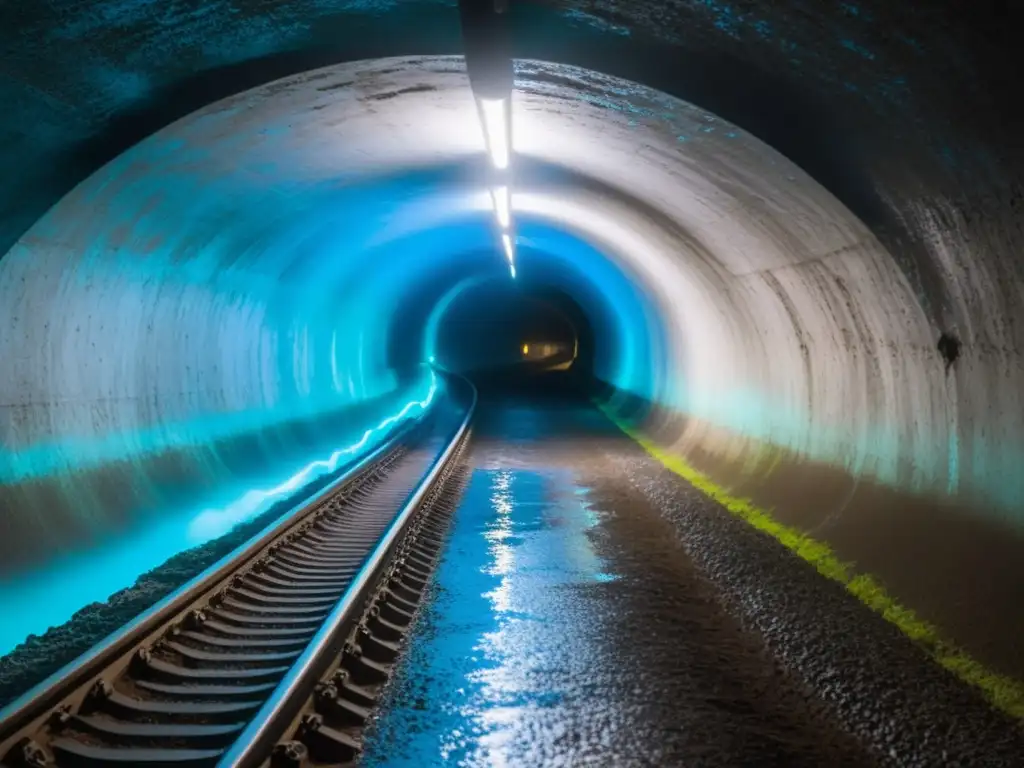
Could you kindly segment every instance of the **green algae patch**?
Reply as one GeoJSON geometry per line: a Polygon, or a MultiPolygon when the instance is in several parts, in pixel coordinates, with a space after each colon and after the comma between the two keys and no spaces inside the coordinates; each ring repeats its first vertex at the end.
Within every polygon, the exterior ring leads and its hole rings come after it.
{"type": "Polygon", "coordinates": [[[880,581],[869,574],[855,574],[853,564],[842,562],[827,544],[815,539],[798,529],[781,523],[772,517],[769,511],[759,507],[750,500],[734,496],[678,456],[669,453],[647,437],[637,428],[621,419],[603,403],[597,401],[598,408],[622,431],[635,441],[660,463],[753,527],[771,536],[792,552],[810,564],[822,575],[840,583],[862,603],[896,627],[935,661],[962,681],[979,689],[993,706],[1014,717],[1024,719],[1024,683],[992,671],[951,642],[941,637],[939,630],[888,594],[880,581]]]}

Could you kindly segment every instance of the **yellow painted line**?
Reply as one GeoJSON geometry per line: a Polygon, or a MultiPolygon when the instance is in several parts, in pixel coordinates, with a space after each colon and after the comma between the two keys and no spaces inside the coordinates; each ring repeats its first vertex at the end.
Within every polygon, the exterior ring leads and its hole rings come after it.
{"type": "Polygon", "coordinates": [[[620,419],[599,401],[598,406],[613,423],[668,469],[686,480],[738,517],[757,529],[773,537],[788,549],[812,565],[822,575],[840,583],[864,604],[894,625],[937,662],[967,684],[977,687],[995,707],[1015,717],[1024,719],[1024,683],[990,670],[951,642],[942,638],[938,629],[918,616],[887,593],[881,583],[869,574],[856,574],[850,564],[841,561],[826,543],[814,539],[798,529],[778,522],[769,513],[749,500],[734,496],[679,457],[668,453],[636,429],[620,419]]]}

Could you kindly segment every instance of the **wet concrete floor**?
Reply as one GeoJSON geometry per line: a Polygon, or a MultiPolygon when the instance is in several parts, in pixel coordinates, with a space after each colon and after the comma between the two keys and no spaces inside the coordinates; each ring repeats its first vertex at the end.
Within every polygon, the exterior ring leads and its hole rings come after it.
{"type": "Polygon", "coordinates": [[[599,412],[582,403],[525,403],[501,400],[482,403],[471,453],[472,474],[452,526],[447,550],[382,714],[367,738],[364,766],[660,766],[665,765],[776,766],[869,765],[876,761],[861,743],[842,732],[817,699],[770,656],[758,638],[733,619],[683,549],[669,522],[635,490],[614,460],[618,454],[635,454],[633,447],[599,412]]]}

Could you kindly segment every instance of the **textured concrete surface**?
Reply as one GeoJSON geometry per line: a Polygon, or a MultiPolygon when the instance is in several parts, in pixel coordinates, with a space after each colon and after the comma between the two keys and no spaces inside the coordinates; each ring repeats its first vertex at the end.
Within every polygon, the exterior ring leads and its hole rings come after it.
{"type": "MultiPolygon", "coordinates": [[[[1019,178],[1021,171],[1013,8],[949,2],[911,8],[887,3],[590,2],[517,3],[514,15],[519,72],[516,132],[521,182],[516,204],[524,250],[563,266],[562,287],[592,297],[586,311],[609,316],[613,341],[597,352],[602,376],[687,415],[661,430],[677,451],[717,468],[725,481],[764,486],[773,455],[810,470],[810,487],[820,467],[941,505],[945,514],[986,528],[948,556],[969,564],[996,525],[1019,548],[1024,450],[1022,276],[1019,178]],[[937,348],[941,336],[956,339],[960,356],[949,367],[937,348]],[[599,260],[568,243],[566,236],[595,245],[599,260]]],[[[44,5],[6,4],[0,11],[2,119],[0,217],[0,289],[0,424],[5,486],[40,477],[53,507],[17,503],[17,517],[101,516],[107,497],[82,484],[82,463],[110,467],[136,502],[150,456],[175,446],[197,456],[216,439],[258,433],[391,391],[397,374],[386,340],[424,328],[400,300],[448,254],[486,250],[493,244],[479,182],[483,151],[457,58],[410,59],[410,55],[458,53],[455,8],[432,2],[87,2],[55,1],[44,5]],[[384,63],[341,65],[235,95],[275,78],[341,61],[388,55],[408,57],[384,63]]],[[[847,516],[871,548],[870,501],[856,501],[847,516]]],[[[789,495],[793,516],[812,516],[807,495],[789,495]]],[[[902,534],[913,543],[932,521],[924,514],[902,534]]],[[[953,604],[932,581],[936,614],[953,604]]]]}
{"type": "Polygon", "coordinates": [[[776,452],[747,455],[722,456],[696,449],[687,454],[692,465],[710,477],[728,478],[731,493],[772,511],[774,518],[829,544],[841,561],[854,564],[856,572],[872,574],[899,600],[994,670],[1024,681],[1024,649],[1018,639],[1024,632],[1024,614],[1016,608],[1024,602],[1024,570],[1020,566],[1021,537],[1018,525],[1010,519],[994,522],[981,510],[958,504],[956,498],[911,493],[819,463],[776,452]]]}

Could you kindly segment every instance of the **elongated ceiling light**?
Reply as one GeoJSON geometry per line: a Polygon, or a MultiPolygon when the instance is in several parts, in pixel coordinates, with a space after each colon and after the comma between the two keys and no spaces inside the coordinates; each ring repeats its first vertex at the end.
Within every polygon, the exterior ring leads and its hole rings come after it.
{"type": "Polygon", "coordinates": [[[516,275],[514,248],[511,236],[508,232],[503,232],[501,238],[506,257],[509,263],[510,272],[512,279],[515,279],[516,275]]]}
{"type": "Polygon", "coordinates": [[[492,190],[496,215],[500,227],[504,230],[509,228],[511,221],[511,209],[510,190],[507,185],[501,185],[492,190]]]}
{"type": "Polygon", "coordinates": [[[510,264],[514,262],[514,254],[513,245],[510,234],[504,231],[501,236],[501,237],[506,256],[510,264]]]}
{"type": "Polygon", "coordinates": [[[510,157],[510,141],[508,121],[509,117],[508,109],[509,99],[487,99],[481,98],[479,102],[488,149],[494,167],[498,170],[504,171],[509,167],[510,157]]]}

